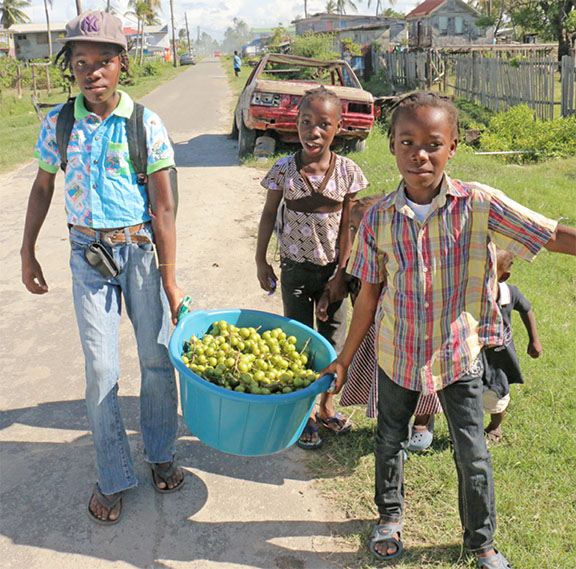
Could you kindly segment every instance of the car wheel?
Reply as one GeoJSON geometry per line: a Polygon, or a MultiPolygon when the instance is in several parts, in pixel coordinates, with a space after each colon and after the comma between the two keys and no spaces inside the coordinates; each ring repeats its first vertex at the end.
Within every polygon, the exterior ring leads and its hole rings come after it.
{"type": "Polygon", "coordinates": [[[238,157],[243,158],[247,155],[253,153],[255,143],[256,135],[255,131],[248,129],[245,125],[243,121],[241,121],[239,126],[238,141],[238,157]]]}

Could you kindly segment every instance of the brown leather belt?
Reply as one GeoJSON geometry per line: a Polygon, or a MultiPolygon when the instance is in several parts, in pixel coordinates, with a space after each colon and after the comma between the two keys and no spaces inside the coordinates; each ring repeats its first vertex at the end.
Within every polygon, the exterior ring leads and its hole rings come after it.
{"type": "Polygon", "coordinates": [[[132,242],[151,242],[150,238],[146,235],[137,235],[136,233],[150,224],[147,222],[124,228],[108,229],[97,229],[97,230],[84,226],[72,225],[73,228],[78,231],[92,237],[98,238],[108,245],[113,246],[120,243],[127,243],[125,231],[128,230],[132,242]]]}

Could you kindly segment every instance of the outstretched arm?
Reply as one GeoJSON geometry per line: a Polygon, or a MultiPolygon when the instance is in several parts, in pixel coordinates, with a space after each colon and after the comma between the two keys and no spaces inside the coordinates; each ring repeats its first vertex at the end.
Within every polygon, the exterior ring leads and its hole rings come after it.
{"type": "Polygon", "coordinates": [[[542,353],[542,346],[540,342],[537,329],[534,315],[532,309],[527,312],[519,312],[529,337],[527,352],[532,358],[538,358],[542,353]]]}
{"type": "Polygon", "coordinates": [[[177,325],[179,304],[184,295],[176,282],[176,273],[175,269],[176,255],[175,205],[168,170],[163,169],[148,175],[148,192],[152,210],[152,227],[157,248],[159,268],[162,278],[163,287],[166,293],[170,306],[172,322],[177,325]]]}
{"type": "Polygon", "coordinates": [[[48,292],[48,287],[43,275],[42,269],[35,256],[35,247],[38,236],[49,209],[54,190],[55,174],[39,168],[29,196],[21,252],[21,261],[22,281],[28,290],[34,294],[43,294],[48,292]]]}
{"type": "Polygon", "coordinates": [[[562,225],[558,225],[555,231],[548,242],[544,246],[548,251],[562,253],[576,256],[576,229],[574,228],[562,225]]]}
{"type": "Polygon", "coordinates": [[[268,190],[264,207],[259,223],[257,241],[255,261],[257,266],[257,275],[261,288],[267,291],[273,291],[276,285],[271,282],[277,283],[277,277],[272,267],[267,260],[267,251],[270,239],[274,229],[278,208],[282,199],[283,192],[278,190],[268,190]]]}
{"type": "Polygon", "coordinates": [[[336,374],[336,386],[335,393],[339,393],[347,379],[347,372],[354,356],[371,325],[373,324],[378,303],[384,283],[369,283],[363,280],[361,289],[354,306],[353,316],[351,320],[347,337],[342,351],[335,361],[321,372],[321,376],[327,373],[332,373],[336,374]]]}

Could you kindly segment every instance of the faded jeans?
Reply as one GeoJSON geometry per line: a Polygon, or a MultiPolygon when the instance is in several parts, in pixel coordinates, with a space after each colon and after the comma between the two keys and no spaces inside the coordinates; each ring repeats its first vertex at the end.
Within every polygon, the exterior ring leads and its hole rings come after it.
{"type": "MultiPolygon", "coordinates": [[[[492,549],[496,520],[493,476],[490,454],[486,447],[484,429],[482,370],[475,370],[437,392],[447,420],[454,450],[453,454],[458,476],[458,494],[460,518],[464,531],[464,547],[472,553],[485,553],[492,549]]],[[[382,520],[390,522],[401,522],[404,506],[404,450],[408,446],[410,417],[414,414],[420,393],[403,388],[395,383],[379,367],[378,388],[378,420],[375,444],[376,468],[375,502],[382,520]]]]}
{"type": "MultiPolygon", "coordinates": [[[[85,358],[86,388],[86,401],[89,421],[96,453],[99,489],[105,494],[113,494],[138,485],[128,441],[118,405],[119,353],[119,326],[123,301],[135,332],[141,373],[140,406],[140,424],[148,463],[172,462],[177,429],[177,393],[174,370],[169,358],[170,313],[151,243],[121,243],[109,248],[119,268],[119,273],[115,278],[105,279],[84,260],[84,247],[96,239],[70,228],[71,253],[70,260],[73,282],[73,296],[80,337],[85,358]]],[[[152,229],[148,226],[138,232],[152,237],[152,229]]],[[[131,237],[126,230],[127,240],[131,237]]]]}
{"type": "MultiPolygon", "coordinates": [[[[322,295],[326,284],[333,275],[337,267],[337,262],[324,266],[316,265],[308,262],[298,263],[288,259],[281,259],[281,286],[284,316],[293,319],[314,329],[315,306],[322,295]]],[[[329,304],[327,311],[328,317],[326,322],[317,320],[316,329],[335,349],[338,354],[344,345],[346,333],[347,309],[347,299],[329,304]]]]}

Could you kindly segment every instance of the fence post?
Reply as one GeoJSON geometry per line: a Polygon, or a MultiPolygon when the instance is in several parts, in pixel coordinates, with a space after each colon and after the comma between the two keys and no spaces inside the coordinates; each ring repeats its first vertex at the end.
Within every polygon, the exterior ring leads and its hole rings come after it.
{"type": "Polygon", "coordinates": [[[563,55],[561,62],[561,116],[566,117],[573,113],[576,109],[575,93],[576,65],[574,59],[568,55],[563,55]]]}
{"type": "Polygon", "coordinates": [[[47,96],[49,97],[51,93],[50,75],[49,70],[49,65],[47,65],[45,66],[45,70],[47,89],[47,96]]]}

